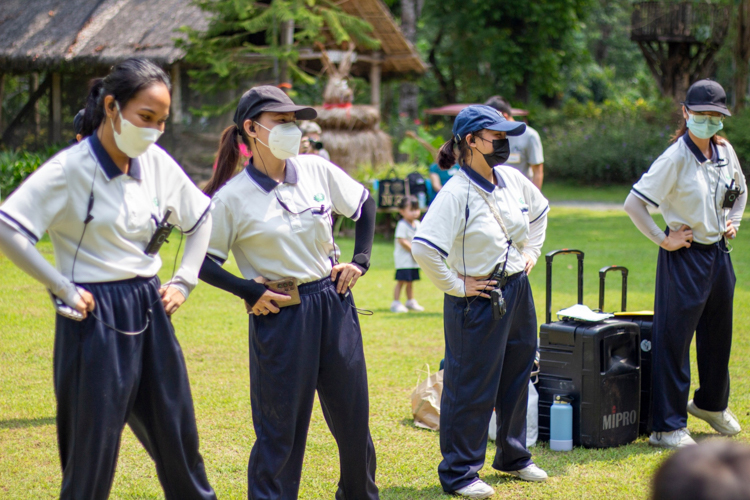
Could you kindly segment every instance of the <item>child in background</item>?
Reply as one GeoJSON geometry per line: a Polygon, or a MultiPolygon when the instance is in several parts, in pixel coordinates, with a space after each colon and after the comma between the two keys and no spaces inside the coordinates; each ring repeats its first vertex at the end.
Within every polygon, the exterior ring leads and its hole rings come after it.
{"type": "Polygon", "coordinates": [[[418,199],[414,196],[405,196],[399,205],[399,214],[403,218],[396,223],[394,257],[396,272],[395,278],[397,282],[394,291],[394,300],[391,306],[391,311],[397,313],[404,313],[410,311],[420,312],[425,310],[414,298],[412,282],[420,279],[419,268],[411,253],[411,244],[420,223],[419,218],[421,214],[418,199]],[[407,299],[405,305],[400,302],[401,289],[405,286],[407,299]]]}

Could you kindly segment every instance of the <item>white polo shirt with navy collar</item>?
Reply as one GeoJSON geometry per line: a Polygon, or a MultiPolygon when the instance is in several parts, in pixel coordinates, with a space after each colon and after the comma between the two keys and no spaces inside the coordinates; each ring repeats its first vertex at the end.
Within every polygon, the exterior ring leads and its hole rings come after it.
{"type": "Polygon", "coordinates": [[[142,155],[131,160],[128,174],[124,174],[114,163],[96,136],[93,135],[55,155],[32,174],[0,207],[0,218],[26,236],[35,244],[47,231],[53,244],[57,269],[67,278],[78,283],[108,282],[156,275],[162,264],[159,255],[147,256],[144,251],[156,228],[156,222],[162,220],[167,210],[173,211],[168,221],[190,234],[196,230],[210,211],[211,200],[196,187],[178,164],[159,146],[153,145],[142,155]],[[73,277],[73,261],[83,229],[93,183],[94,200],[90,220],[75,261],[75,273],[73,277]]]}
{"type": "Polygon", "coordinates": [[[459,273],[469,276],[481,277],[489,275],[498,263],[502,265],[509,250],[506,272],[513,274],[523,271],[525,267],[524,257],[514,248],[509,248],[508,242],[499,224],[482,196],[476,192],[475,186],[484,191],[496,205],[512,241],[522,252],[526,253],[536,262],[542,248],[527,248],[531,227],[545,217],[549,209],[548,201],[524,174],[512,167],[501,165],[493,168],[497,186],[469,168],[462,167],[463,175],[457,174],[440,191],[430,206],[414,238],[413,243],[426,245],[438,251],[455,275],[459,273]],[[468,220],[465,214],[468,206],[468,220]]]}
{"type": "Polygon", "coordinates": [[[222,265],[231,251],[243,277],[253,279],[260,276],[272,280],[290,277],[297,278],[300,284],[315,281],[331,275],[332,259],[337,260],[339,251],[333,239],[331,212],[356,220],[360,217],[362,205],[369,195],[368,191],[337,166],[317,155],[305,154],[286,160],[285,179],[280,184],[256,168],[251,161],[244,170],[233,178],[214,195],[212,214],[213,226],[208,255],[222,265]]]}
{"type": "Polygon", "coordinates": [[[721,145],[712,145],[712,158],[708,160],[691,139],[688,133],[673,144],[653,163],[649,169],[630,191],[644,201],[658,208],[670,230],[677,231],[683,224],[692,228],[694,241],[703,244],[712,244],[718,242],[726,231],[727,211],[721,208],[726,191],[732,183],[743,192],[747,191],[746,182],[737,157],[731,145],[725,139],[721,145]]]}

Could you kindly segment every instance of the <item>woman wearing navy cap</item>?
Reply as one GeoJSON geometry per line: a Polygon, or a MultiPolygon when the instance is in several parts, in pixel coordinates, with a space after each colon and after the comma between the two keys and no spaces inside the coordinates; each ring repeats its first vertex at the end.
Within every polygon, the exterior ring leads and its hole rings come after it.
{"type": "Polygon", "coordinates": [[[690,86],[682,110],[685,122],[675,135],[671,145],[632,188],[624,206],[637,228],[660,247],[657,264],[652,351],[652,433],[648,442],[654,446],[674,448],[695,444],[687,429],[687,413],[706,421],[722,435],[735,435],[741,430],[738,422],[728,409],[729,387],[728,367],[732,337],[733,295],[736,281],[726,239],[734,239],[739,228],[747,197],[745,178],[732,146],[716,133],[723,128],[723,118],[731,115],[726,106],[726,94],[718,83],[703,79],[690,86]],[[693,332],[697,332],[696,346],[700,385],[689,402],[690,374],[689,353],[693,332]],[[658,227],[647,212],[647,205],[659,208],[668,226],[665,232],[658,227]]]}
{"type": "Polygon", "coordinates": [[[54,349],[54,385],[57,404],[56,421],[62,472],[61,499],[107,499],[113,481],[123,427],[128,424],[153,460],[166,500],[211,500],[217,498],[207,480],[201,455],[191,393],[184,358],[169,316],[183,304],[196,283],[211,234],[210,200],[192,182],[178,164],[155,143],[164,130],[171,103],[169,78],[157,65],[145,59],[128,59],[114,66],[107,78],[95,80],[89,95],[80,134],[87,137],[49,159],[0,205],[0,248],[16,265],[49,288],[57,307],[54,349]],[[157,233],[157,223],[165,220],[181,228],[187,236],[181,265],[171,282],[161,285],[157,274],[163,262],[150,244],[157,233]],[[56,268],[49,264],[34,246],[47,231],[55,251],[56,268]]]}
{"type": "Polygon", "coordinates": [[[479,479],[478,474],[484,463],[490,421],[493,407],[498,414],[497,451],[492,467],[528,481],[545,481],[548,475],[533,463],[526,445],[526,415],[529,379],[535,355],[537,330],[535,309],[527,275],[540,255],[547,223],[548,202],[528,178],[512,167],[503,166],[509,155],[507,135],[520,135],[526,124],[507,121],[493,108],[486,106],[469,106],[459,113],[453,125],[453,138],[441,147],[438,162],[441,168],[449,170],[458,160],[462,169],[438,193],[413,240],[412,253],[429,278],[444,293],[445,359],[444,387],[441,400],[440,441],[443,460],[437,469],[444,491],[472,498],[486,498],[494,494],[494,489],[479,479]]]}
{"type": "Polygon", "coordinates": [[[213,197],[213,229],[208,253],[201,270],[200,278],[245,300],[249,316],[251,406],[256,439],[248,463],[249,500],[297,499],[307,435],[316,390],[327,423],[339,446],[340,478],[335,498],[341,500],[377,500],[379,491],[374,482],[376,465],[374,446],[369,431],[369,406],[367,378],[360,326],[350,290],[368,268],[374,233],[375,204],[368,191],[335,165],[317,155],[298,155],[302,134],[294,120],[316,118],[315,109],[294,104],[289,97],[276,87],[258,86],[245,93],[238,104],[233,124],[222,135],[217,167],[205,191],[213,197]],[[332,211],[356,221],[354,255],[351,263],[338,263],[339,252],[332,234],[332,211]],[[293,292],[275,293],[263,285],[269,280],[296,280],[300,303],[287,305],[293,292]],[[239,144],[249,146],[253,155],[247,167],[238,171],[239,144]],[[242,274],[242,279],[221,268],[231,252],[242,274]]]}

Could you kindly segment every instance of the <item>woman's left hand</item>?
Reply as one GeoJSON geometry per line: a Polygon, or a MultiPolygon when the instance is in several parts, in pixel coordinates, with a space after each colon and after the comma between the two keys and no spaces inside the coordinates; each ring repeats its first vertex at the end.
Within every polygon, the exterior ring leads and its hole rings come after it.
{"type": "Polygon", "coordinates": [[[354,287],[357,281],[362,274],[362,271],[355,265],[349,263],[337,264],[332,268],[331,277],[332,281],[336,282],[338,276],[337,293],[343,294],[354,287]]]}
{"type": "Polygon", "coordinates": [[[733,225],[731,220],[727,221],[727,229],[725,233],[725,236],[730,239],[734,239],[736,237],[737,231],[735,227],[733,225]]]}
{"type": "Polygon", "coordinates": [[[525,253],[521,254],[523,255],[525,262],[525,268],[524,270],[527,275],[529,275],[532,269],[535,265],[535,264],[534,260],[527,254],[525,253]]]}
{"type": "Polygon", "coordinates": [[[168,315],[174,314],[177,310],[186,300],[182,293],[177,288],[168,286],[165,286],[158,289],[161,296],[163,305],[165,310],[168,315]]]}

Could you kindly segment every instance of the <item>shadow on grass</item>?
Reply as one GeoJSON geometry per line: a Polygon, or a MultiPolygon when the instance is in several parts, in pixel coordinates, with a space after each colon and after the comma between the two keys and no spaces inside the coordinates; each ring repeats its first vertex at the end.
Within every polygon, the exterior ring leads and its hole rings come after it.
{"type": "Polygon", "coordinates": [[[418,500],[444,498],[455,498],[443,491],[441,486],[438,485],[425,488],[397,486],[389,487],[380,489],[380,498],[385,499],[383,500],[390,499],[418,500]]]}
{"type": "Polygon", "coordinates": [[[56,421],[55,417],[40,417],[42,418],[22,419],[18,419],[0,420],[0,429],[11,429],[35,427],[40,427],[50,425],[54,425],[56,421]]]}
{"type": "Polygon", "coordinates": [[[403,418],[400,422],[402,426],[406,427],[420,431],[422,431],[430,433],[436,433],[439,431],[436,431],[417,426],[414,423],[414,419],[412,418],[403,418]]]}

